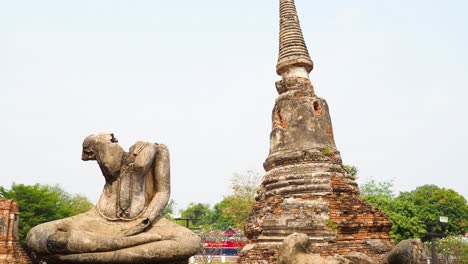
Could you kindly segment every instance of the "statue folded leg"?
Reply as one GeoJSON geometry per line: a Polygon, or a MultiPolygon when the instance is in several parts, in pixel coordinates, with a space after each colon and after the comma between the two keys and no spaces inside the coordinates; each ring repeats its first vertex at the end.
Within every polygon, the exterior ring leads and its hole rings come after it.
{"type": "Polygon", "coordinates": [[[102,252],[116,250],[135,246],[161,240],[161,236],[154,232],[147,232],[132,236],[117,236],[97,234],[94,232],[74,230],[68,231],[57,230],[57,231],[47,238],[47,248],[49,253],[54,254],[59,254],[64,253],[68,254],[72,253],[91,252],[102,252]]]}
{"type": "Polygon", "coordinates": [[[175,263],[179,259],[185,263],[189,257],[195,255],[200,244],[200,238],[190,231],[181,226],[170,221],[165,218],[161,218],[147,233],[155,233],[161,236],[161,241],[152,242],[122,249],[105,252],[95,252],[72,254],[59,254],[51,256],[50,260],[60,263],[123,263],[167,263],[175,263]],[[158,262],[153,261],[157,258],[158,262]]]}

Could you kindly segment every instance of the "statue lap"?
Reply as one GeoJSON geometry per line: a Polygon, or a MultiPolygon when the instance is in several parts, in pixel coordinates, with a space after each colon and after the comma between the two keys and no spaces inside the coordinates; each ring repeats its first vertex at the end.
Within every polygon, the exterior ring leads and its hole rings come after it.
{"type": "Polygon", "coordinates": [[[189,258],[197,253],[200,245],[200,238],[191,231],[163,217],[158,220],[145,234],[152,233],[156,233],[161,236],[161,240],[111,251],[86,253],[62,254],[49,254],[46,246],[48,238],[58,230],[64,229],[68,232],[95,232],[99,230],[99,235],[104,236],[115,237],[122,230],[135,224],[131,221],[127,222],[118,222],[105,220],[98,215],[94,208],[88,212],[76,216],[39,225],[33,228],[28,235],[28,246],[40,255],[45,257],[49,263],[148,263],[156,264],[161,263],[186,263],[189,258]]]}

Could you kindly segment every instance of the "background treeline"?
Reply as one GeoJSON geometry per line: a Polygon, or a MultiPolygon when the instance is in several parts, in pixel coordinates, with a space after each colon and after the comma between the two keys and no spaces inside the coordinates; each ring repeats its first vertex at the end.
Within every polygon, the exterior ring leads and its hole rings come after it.
{"type": "Polygon", "coordinates": [[[415,190],[407,192],[400,192],[397,196],[392,190],[393,184],[390,182],[378,182],[371,180],[361,186],[361,196],[370,203],[384,211],[393,223],[393,226],[390,233],[393,239],[397,241],[412,238],[421,238],[425,239],[426,232],[442,232],[449,236],[453,236],[465,234],[468,230],[468,207],[466,199],[461,195],[450,189],[446,189],[433,185],[424,185],[416,188],[415,190]],[[429,222],[438,223],[441,216],[448,217],[449,220],[447,224],[441,224],[434,227],[429,227],[425,224],[429,222]]]}
{"type": "MultiPolygon", "coordinates": [[[[434,185],[423,185],[411,191],[395,194],[392,181],[384,181],[380,182],[370,179],[361,185],[360,189],[362,197],[370,203],[384,211],[392,222],[391,236],[396,242],[410,238],[419,238],[426,239],[425,235],[429,232],[442,232],[450,237],[439,242],[440,251],[449,252],[448,248],[455,248],[462,253],[464,249],[468,257],[468,248],[466,240],[455,238],[468,232],[468,207],[466,199],[454,190],[442,188],[434,185]],[[431,222],[438,222],[441,215],[449,218],[448,224],[429,227],[424,223],[431,222]],[[458,240],[462,244],[458,246],[453,246],[458,240]]],[[[230,193],[213,206],[204,203],[194,202],[176,213],[176,201],[171,200],[164,211],[165,216],[185,226],[185,221],[176,221],[174,217],[197,219],[189,221],[190,227],[201,230],[225,230],[229,227],[238,228],[242,230],[255,198],[256,191],[260,184],[260,173],[249,171],[243,173],[234,174],[230,187],[230,193]]],[[[30,229],[38,224],[75,215],[88,210],[94,206],[85,196],[67,193],[59,186],[42,185],[38,184],[32,185],[14,184],[8,189],[0,186],[0,198],[8,198],[15,199],[20,205],[20,238],[23,240],[30,229]]],[[[346,170],[357,178],[358,169],[352,166],[345,166],[346,170]]]]}
{"type": "Polygon", "coordinates": [[[19,203],[20,210],[19,237],[23,244],[28,231],[33,227],[42,223],[64,218],[88,211],[93,205],[86,196],[78,195],[73,195],[68,193],[58,185],[44,185],[38,184],[32,185],[16,184],[12,184],[11,188],[7,189],[0,186],[0,198],[14,199],[19,203]]]}

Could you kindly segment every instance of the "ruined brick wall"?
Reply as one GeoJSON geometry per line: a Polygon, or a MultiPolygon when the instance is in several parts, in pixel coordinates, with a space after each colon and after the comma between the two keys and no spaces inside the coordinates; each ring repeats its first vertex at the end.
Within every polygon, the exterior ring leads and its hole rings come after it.
{"type": "Polygon", "coordinates": [[[359,197],[359,189],[352,176],[344,170],[339,152],[335,144],[332,125],[327,102],[316,95],[309,78],[313,65],[305,43],[297,14],[294,0],[280,0],[280,40],[277,72],[283,79],[275,84],[279,95],[276,100],[272,115],[272,130],[270,136],[270,153],[264,164],[265,174],[253,207],[244,227],[245,234],[249,241],[240,254],[239,263],[254,264],[276,263],[280,246],[286,237],[294,233],[305,233],[309,238],[309,252],[326,256],[338,254],[343,255],[353,251],[361,252],[376,258],[388,251],[393,244],[388,233],[392,225],[383,212],[375,208],[359,197]]]}
{"type": "MultiPolygon", "coordinates": [[[[249,242],[240,259],[240,263],[275,263],[279,252],[279,247],[283,239],[294,232],[304,233],[308,235],[311,242],[308,251],[324,256],[345,255],[354,251],[364,253],[376,259],[390,250],[393,244],[388,233],[392,224],[382,211],[369,204],[360,197],[356,186],[345,172],[332,172],[338,167],[330,166],[326,172],[304,174],[294,173],[289,176],[297,175],[295,182],[290,181],[285,183],[291,189],[287,192],[267,193],[272,191],[272,186],[267,182],[262,184],[258,199],[253,208],[245,229],[249,242]],[[302,182],[316,182],[315,192],[311,185],[308,189],[302,182]],[[324,183],[329,184],[329,192],[318,184],[319,179],[324,183]]],[[[284,183],[285,177],[281,177],[284,183]]]]}
{"type": "Polygon", "coordinates": [[[390,250],[393,244],[388,233],[392,225],[383,212],[369,204],[359,196],[359,190],[354,178],[344,170],[339,152],[336,148],[327,102],[316,96],[309,80],[305,78],[288,78],[276,83],[279,94],[272,115],[273,128],[270,137],[270,154],[264,164],[266,172],[244,230],[249,242],[241,253],[240,263],[275,263],[280,246],[285,237],[295,232],[308,234],[310,242],[308,251],[326,256],[343,255],[355,251],[363,253],[376,258],[390,250]]]}
{"type": "Polygon", "coordinates": [[[18,205],[15,201],[11,200],[5,199],[0,198],[0,264],[8,263],[9,264],[24,264],[31,263],[27,255],[21,246],[19,242],[18,230],[19,220],[19,210],[18,205]]]}
{"type": "Polygon", "coordinates": [[[389,233],[392,224],[383,212],[368,203],[355,192],[350,190],[347,183],[338,175],[333,175],[331,183],[334,192],[327,198],[330,210],[330,217],[329,226],[336,230],[337,236],[334,243],[331,243],[330,249],[330,253],[336,252],[341,255],[345,255],[353,251],[357,251],[376,258],[384,253],[388,252],[393,245],[389,233]]]}

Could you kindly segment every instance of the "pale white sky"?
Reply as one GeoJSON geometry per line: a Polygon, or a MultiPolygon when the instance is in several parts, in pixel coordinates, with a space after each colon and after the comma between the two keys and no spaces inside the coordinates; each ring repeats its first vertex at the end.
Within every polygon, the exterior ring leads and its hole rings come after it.
{"type": "MultiPolygon", "coordinates": [[[[268,154],[271,112],[276,95],[274,83],[280,78],[275,74],[278,40],[278,1],[256,1],[248,0],[226,1],[215,0],[149,1],[84,0],[78,1],[14,1],[0,0],[0,166],[0,185],[9,187],[12,182],[30,184],[60,184],[68,191],[85,195],[96,201],[104,182],[96,163],[80,161],[82,139],[91,133],[113,131],[126,149],[137,140],[165,143],[170,147],[172,162],[172,197],[181,208],[192,202],[217,203],[227,193],[232,173],[256,170],[263,174],[262,164],[268,154]]],[[[327,100],[330,106],[336,141],[345,163],[358,166],[361,180],[371,176],[378,180],[394,179],[396,190],[411,190],[425,183],[453,189],[467,197],[468,105],[468,28],[468,1],[400,0],[333,0],[329,1],[297,0],[303,30],[315,67],[311,75],[317,94],[327,100]]]]}

